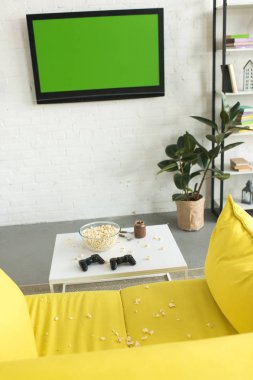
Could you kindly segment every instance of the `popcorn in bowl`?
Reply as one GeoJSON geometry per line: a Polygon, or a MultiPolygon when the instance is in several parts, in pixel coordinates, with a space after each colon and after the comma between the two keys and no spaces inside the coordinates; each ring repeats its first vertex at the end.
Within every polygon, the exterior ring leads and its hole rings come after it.
{"type": "Polygon", "coordinates": [[[111,222],[102,221],[100,222],[95,222],[87,224],[81,227],[79,232],[85,244],[90,250],[98,252],[105,251],[111,248],[116,242],[120,231],[120,227],[117,223],[111,222]]]}

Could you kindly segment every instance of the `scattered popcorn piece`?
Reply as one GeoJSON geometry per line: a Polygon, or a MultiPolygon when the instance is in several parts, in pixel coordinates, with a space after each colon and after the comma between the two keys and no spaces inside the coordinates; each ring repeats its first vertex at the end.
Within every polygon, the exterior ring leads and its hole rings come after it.
{"type": "Polygon", "coordinates": [[[148,336],[145,336],[141,337],[141,340],[144,341],[148,339],[148,336]]]}
{"type": "Polygon", "coordinates": [[[176,320],[179,321],[182,319],[179,317],[177,317],[176,320]]]}
{"type": "Polygon", "coordinates": [[[150,256],[146,256],[145,259],[145,260],[149,261],[147,260],[151,260],[151,257],[150,256]]]}
{"type": "Polygon", "coordinates": [[[188,340],[189,339],[193,338],[192,337],[192,336],[189,332],[187,335],[188,340]]]}
{"type": "Polygon", "coordinates": [[[140,347],[140,342],[138,341],[135,342],[135,347],[140,347]]]}
{"type": "Polygon", "coordinates": [[[159,241],[161,240],[161,237],[159,236],[154,236],[153,239],[159,241]]]}
{"type": "Polygon", "coordinates": [[[91,319],[92,319],[92,316],[89,312],[86,316],[86,318],[91,319]]]}
{"type": "Polygon", "coordinates": [[[58,315],[57,317],[56,315],[54,318],[54,321],[58,321],[59,319],[58,315]]]}
{"type": "Polygon", "coordinates": [[[150,245],[146,243],[147,244],[144,244],[145,249],[146,248],[150,247],[150,245]]]}
{"type": "Polygon", "coordinates": [[[47,336],[50,334],[47,332],[44,334],[47,336]]]}
{"type": "Polygon", "coordinates": [[[80,257],[83,258],[86,256],[83,254],[81,254],[80,257]]]}
{"type": "Polygon", "coordinates": [[[153,335],[154,334],[154,330],[149,330],[148,333],[149,335],[153,335]]]}
{"type": "Polygon", "coordinates": [[[117,336],[118,338],[119,336],[119,334],[116,330],[112,329],[113,334],[117,336]]]}
{"type": "Polygon", "coordinates": [[[168,306],[170,308],[175,308],[176,306],[177,305],[173,302],[170,302],[168,306]]]}
{"type": "Polygon", "coordinates": [[[211,323],[209,322],[205,325],[209,328],[213,328],[215,326],[211,323]]]}
{"type": "Polygon", "coordinates": [[[126,340],[126,344],[129,346],[133,346],[134,344],[134,342],[131,336],[127,336],[126,340]]]}
{"type": "Polygon", "coordinates": [[[141,298],[138,298],[134,300],[134,303],[135,305],[139,305],[141,302],[141,298]]]}
{"type": "Polygon", "coordinates": [[[142,331],[144,333],[149,333],[149,329],[147,328],[143,328],[142,331]]]}
{"type": "Polygon", "coordinates": [[[118,337],[116,341],[119,343],[120,343],[124,340],[123,339],[122,337],[118,337]]]}
{"type": "Polygon", "coordinates": [[[159,249],[159,251],[163,251],[164,249],[164,247],[162,245],[159,249]]]}
{"type": "Polygon", "coordinates": [[[161,317],[161,314],[159,313],[153,313],[153,317],[157,318],[161,317]]]}
{"type": "Polygon", "coordinates": [[[106,341],[106,337],[102,336],[100,337],[100,341],[106,341]]]}
{"type": "Polygon", "coordinates": [[[69,316],[68,318],[69,320],[73,320],[75,318],[73,316],[69,316]]]}
{"type": "Polygon", "coordinates": [[[149,289],[149,285],[145,285],[144,287],[145,289],[149,289]]]}

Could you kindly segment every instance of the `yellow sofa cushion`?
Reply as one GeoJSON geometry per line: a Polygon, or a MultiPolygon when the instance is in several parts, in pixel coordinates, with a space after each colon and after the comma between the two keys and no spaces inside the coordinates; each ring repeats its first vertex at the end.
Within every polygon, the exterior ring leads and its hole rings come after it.
{"type": "Polygon", "coordinates": [[[1,306],[0,317],[0,361],[4,361],[24,359],[37,357],[37,353],[35,341],[30,318],[27,307],[24,295],[22,293],[15,283],[0,269],[0,302],[1,306]]]}
{"type": "Polygon", "coordinates": [[[99,380],[141,380],[165,379],[188,380],[253,380],[252,352],[253,338],[253,333],[225,337],[193,341],[162,344],[125,350],[113,350],[90,352],[80,354],[45,357],[40,359],[12,362],[0,363],[0,370],[1,378],[5,380],[23,379],[28,380],[82,380],[86,379],[99,380]]]}
{"type": "Polygon", "coordinates": [[[134,344],[138,341],[141,346],[157,343],[162,343],[176,341],[183,341],[236,334],[234,329],[223,315],[214,300],[207,286],[205,279],[193,279],[195,280],[165,282],[142,285],[127,288],[121,291],[121,295],[125,314],[125,320],[127,333],[131,338],[134,344]]]}
{"type": "Polygon", "coordinates": [[[241,333],[253,331],[253,218],[233,201],[230,195],[220,215],[211,237],[205,265],[205,272],[208,285],[212,295],[224,314],[237,331],[241,333]]]}
{"type": "Polygon", "coordinates": [[[32,322],[36,340],[38,352],[40,356],[63,354],[127,347],[125,344],[126,335],[122,305],[119,291],[90,291],[86,292],[51,294],[47,294],[26,296],[26,298],[32,322]]]}

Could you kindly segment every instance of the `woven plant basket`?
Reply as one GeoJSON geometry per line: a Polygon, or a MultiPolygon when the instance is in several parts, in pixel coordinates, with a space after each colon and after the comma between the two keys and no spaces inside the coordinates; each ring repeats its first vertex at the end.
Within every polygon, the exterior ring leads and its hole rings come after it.
{"type": "Polygon", "coordinates": [[[199,200],[195,201],[176,201],[177,211],[177,219],[178,227],[183,230],[190,231],[196,231],[201,229],[204,225],[204,209],[205,199],[206,198],[202,197],[199,200]]]}

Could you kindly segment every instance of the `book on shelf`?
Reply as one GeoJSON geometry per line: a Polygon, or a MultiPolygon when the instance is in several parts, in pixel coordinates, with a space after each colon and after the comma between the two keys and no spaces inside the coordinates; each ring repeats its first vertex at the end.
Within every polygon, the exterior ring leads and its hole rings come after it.
{"type": "Polygon", "coordinates": [[[233,93],[237,93],[238,91],[236,79],[235,74],[234,68],[233,64],[228,64],[228,69],[230,77],[231,82],[232,90],[233,93]]]}
{"type": "Polygon", "coordinates": [[[233,39],[246,38],[250,38],[250,34],[244,33],[246,34],[236,34],[226,35],[226,39],[233,39]]]}
{"type": "Polygon", "coordinates": [[[235,166],[232,168],[231,169],[235,171],[241,172],[242,171],[251,171],[252,169],[253,168],[249,165],[238,165],[240,166],[235,166]]]}
{"type": "Polygon", "coordinates": [[[226,93],[231,93],[233,92],[232,87],[228,65],[221,65],[221,67],[223,78],[223,91],[226,93]]]}
{"type": "Polygon", "coordinates": [[[239,44],[252,43],[253,41],[253,37],[248,37],[250,38],[226,38],[226,43],[233,44],[239,44]]]}
{"type": "Polygon", "coordinates": [[[240,111],[235,120],[236,124],[239,125],[245,126],[249,124],[253,124],[253,108],[252,108],[249,106],[241,106],[240,109],[240,111]]]}
{"type": "Polygon", "coordinates": [[[231,158],[230,161],[230,166],[231,170],[240,171],[245,171],[250,170],[252,169],[249,162],[243,158],[241,157],[237,157],[239,158],[231,158]]]}
{"type": "Polygon", "coordinates": [[[253,46],[253,37],[249,35],[246,36],[248,37],[237,37],[231,38],[228,36],[226,36],[226,47],[229,48],[233,48],[237,49],[244,48],[252,48],[253,46]]]}
{"type": "Polygon", "coordinates": [[[230,45],[226,45],[226,47],[232,49],[236,50],[237,48],[237,50],[241,49],[241,50],[245,49],[244,50],[253,48],[253,44],[235,45],[228,44],[230,45]]]}

